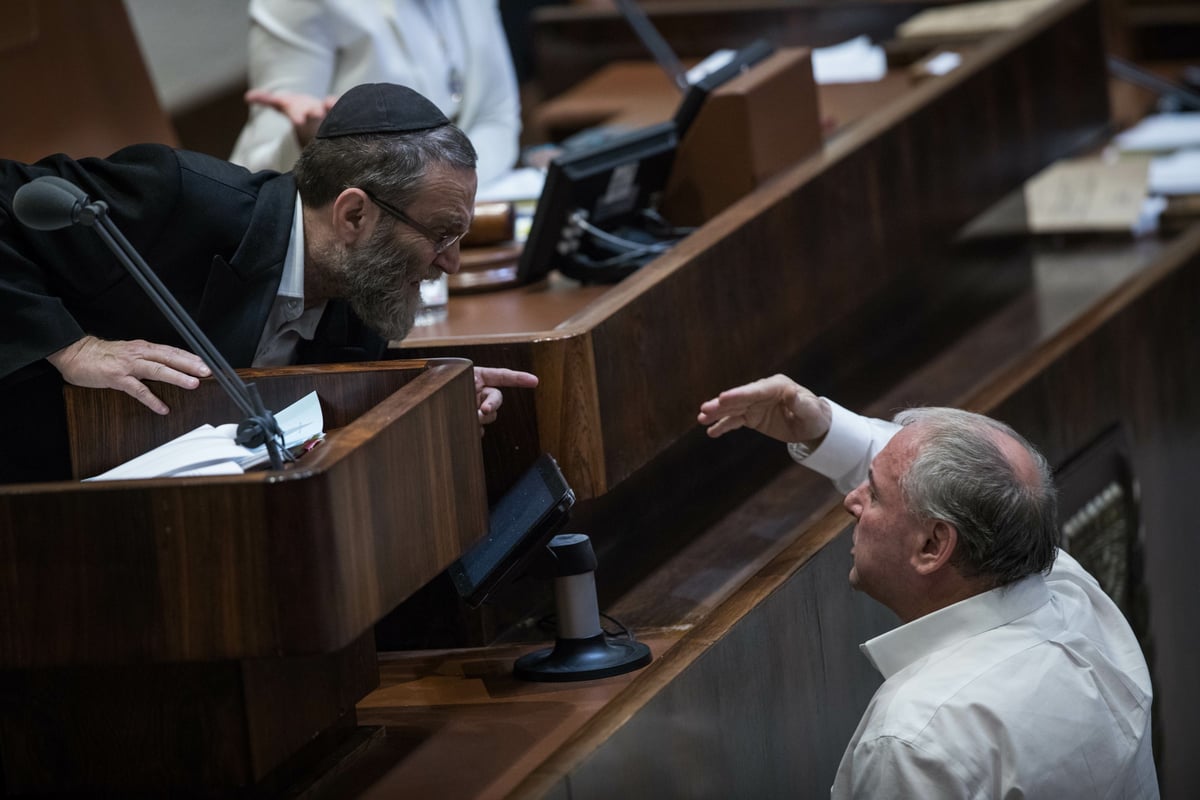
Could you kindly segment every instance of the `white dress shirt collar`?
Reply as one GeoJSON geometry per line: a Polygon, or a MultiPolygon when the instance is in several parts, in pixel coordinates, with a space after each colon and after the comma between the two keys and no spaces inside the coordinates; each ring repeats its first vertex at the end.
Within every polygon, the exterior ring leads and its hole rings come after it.
{"type": "Polygon", "coordinates": [[[893,629],[860,645],[860,649],[886,679],[922,659],[936,657],[937,652],[981,633],[1003,626],[1029,614],[1052,600],[1043,575],[1036,574],[958,602],[893,629]]]}
{"type": "Polygon", "coordinates": [[[300,340],[312,340],[327,303],[323,303],[306,310],[304,296],[304,272],[305,260],[304,231],[301,201],[297,193],[292,231],[284,258],[282,275],[276,297],[263,330],[253,363],[255,367],[281,366],[293,363],[300,340]]]}

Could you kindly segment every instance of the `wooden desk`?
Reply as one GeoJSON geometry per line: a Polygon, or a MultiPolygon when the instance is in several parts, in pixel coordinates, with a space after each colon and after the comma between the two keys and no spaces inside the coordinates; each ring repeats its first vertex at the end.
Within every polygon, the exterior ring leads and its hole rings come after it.
{"type": "MultiPolygon", "coordinates": [[[[372,625],[467,550],[486,530],[486,506],[470,364],[460,361],[294,367],[248,372],[269,408],[280,408],[316,390],[331,436],[292,469],[210,477],[0,486],[0,547],[6,567],[0,579],[0,607],[5,610],[0,652],[0,754],[6,795],[99,791],[111,795],[233,794],[282,788],[296,772],[285,763],[309,763],[354,732],[354,704],[378,682],[372,625]]],[[[91,475],[207,422],[240,418],[236,408],[212,379],[182,397],[184,390],[164,385],[158,392],[174,411],[159,418],[119,391],[74,389],[67,394],[76,466],[91,475]]]]}
{"type": "MultiPolygon", "coordinates": [[[[762,37],[778,46],[819,47],[833,45],[865,33],[875,41],[887,40],[902,21],[938,1],[916,2],[889,0],[882,2],[847,2],[839,0],[761,0],[729,2],[706,0],[683,0],[667,3],[647,3],[645,9],[655,26],[682,60],[701,60],[719,49],[743,47],[762,37]]],[[[575,86],[590,75],[612,62],[646,58],[646,49],[622,16],[613,8],[583,8],[555,5],[538,8],[534,14],[534,42],[539,68],[538,81],[545,97],[552,97],[575,86]]]]}
{"type": "Polygon", "coordinates": [[[910,403],[961,405],[994,414],[1025,433],[1060,465],[1116,422],[1129,431],[1141,488],[1151,647],[1163,789],[1183,797],[1200,790],[1191,771],[1191,720],[1200,705],[1190,668],[1197,655],[1188,617],[1200,594],[1191,573],[1200,545],[1188,532],[1200,369],[1193,301],[1200,289],[1200,228],[1170,242],[1090,243],[1071,254],[1006,252],[982,261],[944,247],[967,208],[980,210],[1014,177],[1105,126],[1104,72],[1098,49],[1068,34],[1096,29],[1095,5],[1069,3],[1035,27],[986,43],[957,76],[928,84],[866,116],[824,150],[707,225],[672,253],[538,333],[498,332],[486,342],[451,334],[405,345],[413,353],[453,347],[481,361],[533,367],[545,381],[531,407],[537,423],[516,432],[498,429],[500,459],[523,449],[549,449],[569,465],[572,482],[586,489],[571,526],[592,536],[600,556],[601,605],[651,640],[656,660],[633,677],[568,688],[519,685],[504,676],[519,648],[399,656],[386,662],[395,683],[372,696],[362,716],[402,727],[405,743],[375,765],[362,796],[384,797],[411,780],[478,797],[745,796],[817,795],[827,791],[843,747],[878,681],[855,644],[895,623],[886,612],[847,588],[846,519],[830,486],[788,463],[781,448],[749,433],[708,442],[693,421],[697,405],[718,389],[780,369],[858,409],[884,416],[910,403]],[[416,752],[418,761],[433,765],[437,751],[480,766],[479,773],[418,775],[398,749],[416,752]],[[485,749],[500,745],[518,764],[471,759],[464,733],[485,749]],[[922,296],[960,275],[991,276],[991,284],[965,282],[938,302],[922,296]],[[1005,64],[1019,50],[1032,60],[1005,64]]]}
{"type": "MultiPolygon", "coordinates": [[[[558,141],[587,128],[604,125],[629,130],[662,122],[671,118],[682,99],[680,93],[654,61],[623,61],[605,66],[573,88],[539,106],[532,116],[538,140],[558,141]]],[[[841,131],[857,120],[904,95],[913,87],[906,70],[890,71],[881,81],[861,84],[831,84],[818,87],[818,100],[824,128],[831,133],[841,131]]]]}
{"type": "Polygon", "coordinates": [[[544,381],[532,397],[520,395],[484,440],[491,475],[515,476],[540,450],[554,454],[581,498],[602,496],[659,455],[692,428],[696,402],[720,389],[795,364],[832,334],[890,306],[914,320],[932,311],[943,286],[965,276],[939,270],[937,257],[960,226],[1051,160],[1094,141],[1106,129],[1107,105],[1097,7],[1092,3],[1068,1],[1022,28],[985,42],[951,75],[924,82],[876,109],[827,143],[823,151],[784,172],[623,282],[546,319],[544,307],[535,318],[557,322],[533,331],[534,313],[507,307],[514,295],[472,298],[471,319],[520,317],[506,331],[481,339],[452,325],[409,338],[395,350],[397,355],[464,355],[479,363],[534,371],[544,381]]]}
{"type": "MultiPolygon", "coordinates": [[[[879,680],[855,645],[895,624],[888,613],[847,587],[849,519],[828,483],[801,468],[787,467],[741,498],[638,584],[612,598],[605,609],[637,630],[653,649],[655,662],[632,676],[573,685],[524,684],[511,678],[511,664],[529,645],[384,656],[380,688],[359,704],[360,719],[388,726],[388,737],[363,757],[372,767],[344,777],[329,796],[388,797],[406,788],[452,797],[602,798],[616,796],[815,796],[827,791],[845,743],[879,680]]],[[[901,363],[903,378],[864,363],[844,386],[868,413],[883,415],[910,404],[950,404],[985,411],[1016,425],[1058,465],[1115,419],[1129,426],[1142,484],[1154,648],[1149,654],[1159,699],[1157,739],[1164,787],[1188,797],[1198,787],[1189,771],[1191,717],[1200,703],[1187,672],[1196,655],[1187,617],[1200,594],[1189,574],[1200,543],[1173,533],[1188,526],[1189,439],[1200,429],[1200,413],[1192,401],[1200,387],[1200,353],[1192,305],[1200,284],[1200,225],[1174,240],[1043,242],[1028,251],[993,242],[985,253],[956,252],[960,266],[981,258],[991,270],[1033,270],[1030,286],[925,358],[899,344],[888,355],[901,363]]],[[[748,433],[736,446],[751,447],[755,437],[748,433]]]]}

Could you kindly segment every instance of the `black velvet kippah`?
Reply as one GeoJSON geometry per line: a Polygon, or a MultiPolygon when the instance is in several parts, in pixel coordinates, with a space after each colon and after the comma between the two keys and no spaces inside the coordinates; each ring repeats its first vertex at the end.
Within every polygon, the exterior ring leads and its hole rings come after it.
{"type": "Polygon", "coordinates": [[[347,135],[402,133],[431,129],[449,124],[449,120],[432,102],[410,88],[390,83],[374,83],[355,86],[342,95],[331,108],[318,129],[316,138],[333,138],[347,135]]]}

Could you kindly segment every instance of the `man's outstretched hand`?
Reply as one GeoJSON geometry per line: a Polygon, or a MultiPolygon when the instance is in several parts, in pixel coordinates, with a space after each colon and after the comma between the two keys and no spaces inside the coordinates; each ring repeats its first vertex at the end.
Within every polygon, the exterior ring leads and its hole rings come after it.
{"type": "Polygon", "coordinates": [[[719,396],[701,404],[698,421],[707,427],[708,436],[715,438],[744,426],[787,443],[804,443],[815,447],[830,429],[831,411],[828,405],[807,389],[785,376],[779,374],[721,392],[719,396]]]}

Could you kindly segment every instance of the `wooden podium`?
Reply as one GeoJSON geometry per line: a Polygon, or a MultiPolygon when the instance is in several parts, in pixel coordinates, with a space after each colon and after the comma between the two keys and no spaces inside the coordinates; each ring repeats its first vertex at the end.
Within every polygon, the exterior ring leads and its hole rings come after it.
{"type": "MultiPolygon", "coordinates": [[[[486,530],[487,508],[470,362],[447,359],[246,371],[269,408],[280,408],[315,389],[322,403],[328,440],[285,471],[220,477],[20,485],[0,488],[0,614],[0,755],[6,794],[80,792],[129,793],[280,791],[297,780],[355,729],[355,703],[379,683],[371,625],[451,563],[486,530]]],[[[157,418],[122,393],[88,390],[67,392],[76,474],[94,474],[205,422],[235,421],[242,417],[215,381],[207,380],[194,392],[159,386],[171,414],[157,418]]]]}

